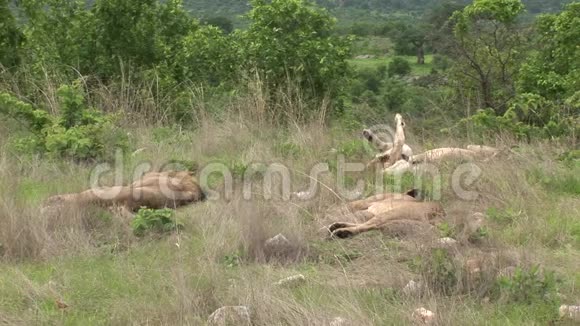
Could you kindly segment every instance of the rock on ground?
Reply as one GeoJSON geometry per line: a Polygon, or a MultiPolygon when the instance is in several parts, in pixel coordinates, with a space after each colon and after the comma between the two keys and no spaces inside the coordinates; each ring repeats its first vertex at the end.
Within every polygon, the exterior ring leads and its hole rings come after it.
{"type": "Polygon", "coordinates": [[[208,325],[215,326],[237,325],[244,326],[250,326],[251,322],[249,310],[246,306],[225,306],[218,309],[211,314],[208,319],[208,325]]]}
{"type": "Polygon", "coordinates": [[[289,240],[281,233],[265,241],[265,247],[273,249],[278,248],[283,248],[290,245],[290,244],[289,240]]]}
{"type": "Polygon", "coordinates": [[[345,326],[350,325],[347,320],[341,317],[336,317],[330,321],[329,326],[345,326]]]}
{"type": "Polygon", "coordinates": [[[426,325],[430,325],[434,323],[435,321],[435,314],[431,311],[422,307],[415,310],[412,316],[415,322],[419,324],[426,325]]]}
{"type": "Polygon", "coordinates": [[[580,322],[580,306],[561,305],[559,309],[559,314],[561,318],[564,318],[569,319],[573,321],[580,322]]]}
{"type": "Polygon", "coordinates": [[[423,287],[423,284],[420,282],[416,282],[412,279],[402,290],[403,294],[407,295],[408,296],[415,296],[420,295],[423,287]]]}
{"type": "Polygon", "coordinates": [[[298,275],[291,276],[281,280],[275,283],[275,285],[280,286],[297,286],[303,284],[306,280],[305,276],[301,274],[296,274],[298,275]]]}
{"type": "Polygon", "coordinates": [[[443,247],[452,247],[457,244],[457,240],[454,239],[449,237],[445,237],[437,240],[437,243],[443,247]]]}

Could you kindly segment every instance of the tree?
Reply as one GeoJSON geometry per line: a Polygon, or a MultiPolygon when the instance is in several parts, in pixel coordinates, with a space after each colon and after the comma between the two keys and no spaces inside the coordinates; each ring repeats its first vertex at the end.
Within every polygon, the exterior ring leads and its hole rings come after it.
{"type": "Polygon", "coordinates": [[[84,1],[76,0],[72,1],[60,0],[21,0],[18,5],[26,23],[23,29],[26,41],[23,45],[23,58],[34,72],[42,74],[44,69],[50,69],[52,73],[65,70],[65,67],[73,67],[83,73],[87,73],[92,65],[91,60],[94,56],[91,40],[94,34],[93,16],[85,7],[84,1]]]}
{"type": "Polygon", "coordinates": [[[398,54],[403,55],[412,54],[416,55],[418,64],[425,64],[425,43],[426,45],[428,31],[430,27],[426,24],[416,21],[412,21],[400,25],[400,27],[394,38],[395,46],[395,50],[398,54]]]}
{"type": "Polygon", "coordinates": [[[334,98],[342,91],[348,68],[346,60],[350,54],[350,48],[347,39],[333,35],[333,30],[336,20],[330,16],[327,11],[316,7],[311,3],[304,0],[252,0],[253,9],[247,14],[251,22],[248,29],[239,33],[240,46],[246,68],[256,71],[272,91],[284,85],[289,81],[298,85],[305,94],[321,99],[327,96],[334,98]]]}
{"type": "Polygon", "coordinates": [[[453,24],[450,23],[450,19],[455,12],[461,10],[465,7],[463,4],[452,1],[445,1],[429,9],[424,15],[423,19],[429,26],[427,33],[428,42],[432,50],[439,53],[448,54],[450,45],[452,44],[453,36],[453,24]]]}
{"type": "Polygon", "coordinates": [[[524,33],[517,22],[518,15],[523,12],[524,7],[520,0],[475,0],[472,4],[457,12],[451,18],[454,25],[455,42],[452,50],[456,60],[455,71],[462,87],[473,87],[478,95],[480,108],[492,108],[499,114],[503,114],[507,107],[507,103],[515,94],[514,76],[525,52],[523,48],[525,41],[524,33]]]}
{"type": "Polygon", "coordinates": [[[158,22],[156,15],[158,11],[158,4],[156,0],[98,0],[95,4],[93,10],[95,18],[95,34],[97,67],[101,68],[99,74],[103,77],[114,75],[119,75],[120,66],[150,67],[157,62],[161,54],[156,41],[158,22]]]}
{"type": "Polygon", "coordinates": [[[580,91],[580,48],[578,44],[580,37],[580,3],[576,2],[567,6],[565,10],[559,14],[548,14],[539,17],[536,24],[538,35],[537,43],[539,47],[538,51],[528,58],[523,65],[519,76],[518,87],[519,91],[538,94],[547,99],[561,101],[580,91]]]}
{"type": "Polygon", "coordinates": [[[179,49],[176,50],[172,59],[167,63],[172,69],[175,78],[177,82],[190,81],[201,83],[206,83],[214,86],[233,79],[238,67],[239,58],[237,52],[236,44],[232,37],[224,34],[219,28],[212,26],[203,26],[190,32],[183,40],[179,49]]]}
{"type": "Polygon", "coordinates": [[[212,17],[205,20],[204,21],[205,24],[217,27],[227,34],[231,33],[233,31],[234,27],[233,23],[229,18],[221,16],[215,16],[217,17],[212,17]]]}
{"type": "Polygon", "coordinates": [[[411,71],[411,67],[408,61],[403,58],[399,57],[395,57],[389,64],[387,69],[389,76],[393,76],[397,75],[402,76],[409,74],[411,71]]]}
{"type": "Polygon", "coordinates": [[[19,53],[21,44],[23,40],[23,35],[16,23],[16,21],[8,4],[8,0],[0,0],[0,66],[9,67],[15,66],[19,63],[20,59],[19,53]]]}

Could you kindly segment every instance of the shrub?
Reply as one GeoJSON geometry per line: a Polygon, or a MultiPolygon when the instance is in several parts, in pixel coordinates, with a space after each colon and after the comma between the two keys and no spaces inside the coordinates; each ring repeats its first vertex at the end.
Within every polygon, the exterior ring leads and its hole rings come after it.
{"type": "Polygon", "coordinates": [[[364,86],[364,90],[369,90],[375,93],[378,93],[380,88],[382,79],[384,78],[384,70],[380,68],[385,66],[380,66],[376,69],[366,68],[360,69],[357,73],[357,79],[361,81],[364,86]]]}
{"type": "Polygon", "coordinates": [[[437,248],[431,250],[431,254],[428,258],[422,259],[415,263],[416,267],[418,267],[430,289],[439,293],[446,295],[452,294],[455,289],[458,282],[457,268],[454,263],[453,258],[445,249],[437,248]]]}
{"type": "Polygon", "coordinates": [[[356,139],[342,143],[337,146],[337,153],[341,154],[350,159],[357,158],[364,158],[369,157],[372,153],[368,146],[365,142],[356,139]]]}
{"type": "Polygon", "coordinates": [[[512,277],[504,276],[500,277],[497,281],[496,288],[501,300],[512,303],[519,303],[532,304],[536,302],[557,302],[557,281],[553,272],[544,271],[542,274],[537,265],[527,270],[521,268],[517,268],[512,277]]]}
{"type": "Polygon", "coordinates": [[[311,2],[304,0],[251,0],[252,10],[247,14],[251,22],[248,29],[238,34],[242,56],[247,67],[255,70],[265,82],[269,89],[275,91],[289,82],[298,84],[301,91],[310,96],[321,99],[327,96],[334,99],[336,95],[342,94],[348,70],[346,59],[350,56],[350,49],[348,40],[333,34],[335,21],[328,12],[315,6],[311,2]]]}
{"type": "Polygon", "coordinates": [[[437,225],[437,228],[439,232],[440,237],[446,237],[455,238],[457,235],[457,233],[454,225],[452,225],[446,221],[437,225]]]}
{"type": "Polygon", "coordinates": [[[390,79],[385,80],[384,85],[382,89],[382,95],[381,99],[382,101],[381,105],[393,112],[400,112],[401,108],[410,97],[410,87],[400,80],[392,78],[388,78],[390,79]]]}
{"type": "Polygon", "coordinates": [[[484,226],[485,227],[480,227],[475,230],[475,232],[469,235],[468,240],[471,243],[478,243],[482,241],[487,238],[488,238],[489,234],[489,230],[488,228],[484,226]]]}
{"type": "Polygon", "coordinates": [[[500,210],[494,207],[487,208],[486,214],[489,218],[491,220],[501,225],[510,225],[516,221],[520,216],[522,212],[517,212],[510,208],[504,210],[500,210]]]}
{"type": "MultiPolygon", "coordinates": [[[[545,108],[554,105],[551,101],[544,104],[546,107],[537,105],[536,101],[531,101],[524,104],[521,102],[522,96],[518,96],[512,103],[509,109],[502,115],[498,115],[491,109],[484,109],[478,110],[475,114],[470,117],[462,119],[460,123],[471,126],[476,136],[487,137],[502,132],[508,132],[520,139],[527,140],[534,138],[557,138],[575,135],[578,130],[578,118],[572,115],[566,116],[559,113],[559,109],[551,109],[545,108]],[[547,112],[549,109],[554,111],[547,112]],[[545,111],[540,113],[541,109],[545,111]]],[[[528,95],[534,98],[537,96],[533,94],[523,94],[528,95]]]]}
{"type": "Polygon", "coordinates": [[[438,70],[445,71],[451,67],[452,63],[449,58],[443,55],[435,55],[434,54],[432,63],[434,68],[438,70]]]}
{"type": "Polygon", "coordinates": [[[168,64],[175,77],[175,80],[179,82],[188,81],[199,83],[206,83],[210,85],[216,86],[222,83],[233,80],[237,73],[238,64],[239,60],[235,42],[233,36],[225,35],[218,27],[210,26],[202,26],[186,34],[180,44],[180,48],[176,50],[168,64]]]}
{"type": "Polygon", "coordinates": [[[227,34],[231,33],[234,29],[234,26],[232,20],[226,17],[222,16],[215,16],[217,17],[213,17],[203,20],[204,24],[214,26],[220,29],[225,33],[227,34]]]}
{"type": "Polygon", "coordinates": [[[236,252],[223,256],[223,262],[228,268],[232,268],[236,267],[240,265],[241,261],[240,253],[236,252]]]}
{"type": "Polygon", "coordinates": [[[389,76],[393,76],[397,75],[401,76],[408,75],[411,71],[411,67],[408,61],[405,59],[401,57],[395,57],[388,65],[387,71],[388,71],[389,76]]]}
{"type": "Polygon", "coordinates": [[[580,195],[580,177],[577,172],[580,171],[580,165],[576,167],[569,163],[567,168],[560,171],[547,171],[539,168],[530,171],[528,175],[529,180],[533,182],[538,183],[551,193],[561,194],[580,195]]]}
{"type": "Polygon", "coordinates": [[[20,48],[23,38],[22,32],[19,30],[17,22],[11,11],[7,0],[0,0],[0,19],[2,22],[0,30],[0,66],[10,67],[18,64],[20,60],[19,56],[20,48]]]}
{"type": "Polygon", "coordinates": [[[127,136],[115,127],[115,116],[105,114],[87,106],[85,100],[83,91],[78,86],[62,85],[57,92],[57,96],[60,109],[60,115],[51,115],[45,110],[33,106],[20,100],[8,93],[0,93],[0,113],[4,113],[27,125],[32,135],[27,137],[22,137],[16,141],[16,146],[20,151],[41,153],[78,160],[101,159],[108,159],[112,157],[114,148],[127,149],[127,136]]]}
{"type": "Polygon", "coordinates": [[[167,208],[161,209],[151,209],[142,207],[136,214],[131,223],[133,233],[137,236],[144,236],[147,232],[164,233],[183,228],[183,225],[175,220],[173,210],[167,208]]]}
{"type": "Polygon", "coordinates": [[[304,152],[302,148],[298,145],[294,143],[288,142],[279,142],[275,144],[274,148],[275,152],[282,156],[287,158],[291,157],[293,158],[297,158],[304,154],[304,152]]]}

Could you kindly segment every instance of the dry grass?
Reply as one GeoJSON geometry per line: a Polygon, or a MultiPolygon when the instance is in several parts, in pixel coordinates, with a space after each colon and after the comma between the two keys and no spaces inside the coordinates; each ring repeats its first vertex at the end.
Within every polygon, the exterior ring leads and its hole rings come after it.
{"type": "MultiPolygon", "coordinates": [[[[73,210],[50,216],[41,214],[41,202],[50,194],[77,191],[86,187],[92,166],[46,160],[12,153],[6,136],[0,145],[0,260],[0,324],[106,324],[201,325],[214,310],[224,305],[248,305],[254,325],[328,325],[338,315],[357,325],[389,325],[412,324],[411,311],[422,306],[437,313],[437,324],[545,324],[553,319],[536,305],[505,304],[486,300],[500,270],[511,265],[530,266],[538,264],[556,272],[562,280],[559,291],[566,303],[576,303],[580,296],[577,284],[580,280],[579,194],[558,192],[541,180],[550,176],[575,175],[579,166],[565,167],[555,158],[566,149],[565,145],[523,144],[500,160],[479,164],[484,173],[470,189],[480,193],[475,201],[461,201],[450,189],[453,164],[442,166],[442,201],[448,213],[447,222],[453,229],[449,232],[458,238],[474,212],[488,212],[487,232],[480,241],[468,242],[466,236],[455,249],[448,250],[451,281],[440,274],[441,262],[434,261],[434,240],[442,235],[442,230],[431,229],[429,238],[422,234],[399,237],[373,232],[342,241],[325,241],[318,228],[341,217],[327,214],[331,208],[345,201],[336,192],[337,179],[333,169],[319,178],[320,193],[310,201],[281,200],[280,180],[274,180],[271,200],[265,199],[263,182],[258,173],[252,188],[252,199],[245,201],[239,175],[235,175],[233,198],[201,203],[178,210],[177,217],[186,224],[184,231],[163,237],[135,238],[125,223],[101,210],[73,210]],[[286,250],[273,252],[264,247],[264,241],[281,232],[292,243],[286,250]],[[401,290],[411,278],[431,285],[421,296],[405,296],[401,290]],[[273,286],[277,280],[299,273],[306,275],[306,284],[296,287],[273,286]],[[480,258],[487,268],[475,280],[465,268],[466,260],[480,258]],[[63,311],[54,303],[58,298],[71,306],[63,311]],[[538,182],[537,170],[544,172],[538,182]]],[[[327,127],[319,120],[282,126],[264,113],[272,106],[296,108],[308,105],[291,96],[272,104],[257,91],[223,104],[230,114],[213,115],[203,102],[192,101],[198,127],[194,130],[153,126],[134,122],[129,128],[136,152],[123,158],[124,182],[132,179],[132,169],[145,161],[157,169],[172,159],[195,161],[201,169],[214,161],[241,169],[254,162],[283,163],[292,174],[292,192],[306,189],[311,180],[307,176],[315,163],[336,161],[338,151],[352,144],[357,133],[327,127]]],[[[166,106],[156,102],[146,110],[146,97],[137,102],[138,92],[102,89],[92,94],[94,102],[112,108],[119,105],[134,113],[166,106]]],[[[424,146],[464,145],[458,140],[438,140],[424,146]]],[[[511,148],[514,142],[498,138],[496,146],[511,148]]],[[[373,173],[358,173],[368,184],[375,182],[373,173]]],[[[213,189],[225,189],[219,177],[211,185],[213,189]]],[[[365,158],[366,152],[354,151],[356,158],[365,158]]],[[[0,135],[9,135],[6,127],[0,125],[0,135]]],[[[112,174],[103,179],[113,181],[112,174]]]]}

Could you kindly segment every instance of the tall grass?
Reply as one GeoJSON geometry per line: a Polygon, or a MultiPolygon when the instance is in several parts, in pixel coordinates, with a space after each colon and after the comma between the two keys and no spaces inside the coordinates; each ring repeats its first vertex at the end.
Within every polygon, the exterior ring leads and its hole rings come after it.
{"type": "MultiPolygon", "coordinates": [[[[500,270],[513,264],[526,268],[538,264],[557,273],[561,299],[573,303],[580,298],[578,287],[580,246],[579,221],[580,200],[573,183],[562,186],[562,179],[579,175],[578,165],[566,165],[556,159],[569,149],[565,143],[518,144],[499,137],[488,142],[506,150],[506,154],[493,161],[478,164],[483,174],[471,188],[480,194],[475,201],[462,201],[449,189],[454,164],[442,166],[442,201],[448,212],[447,222],[456,229],[445,231],[458,237],[474,212],[487,213],[486,232],[480,242],[464,241],[445,258],[432,259],[434,243],[441,231],[398,238],[372,231],[345,241],[326,241],[317,230],[331,222],[351,218],[332,209],[346,200],[336,193],[337,174],[329,173],[319,177],[320,193],[311,201],[280,200],[279,179],[274,181],[271,200],[264,198],[264,187],[259,176],[252,189],[252,199],[244,200],[240,183],[235,183],[233,197],[189,206],[178,210],[177,217],[186,224],[184,230],[162,238],[134,238],[127,223],[110,212],[96,209],[71,210],[52,215],[41,212],[42,203],[49,195],[86,189],[91,166],[14,152],[11,146],[13,131],[11,125],[0,125],[0,322],[15,324],[112,324],[201,325],[214,310],[224,305],[248,305],[254,325],[327,325],[338,315],[357,325],[396,325],[413,323],[410,313],[421,305],[437,313],[437,324],[543,324],[554,321],[554,307],[539,301],[531,305],[488,301],[500,270]],[[292,242],[283,256],[270,253],[263,242],[280,232],[292,242]],[[412,279],[432,285],[420,296],[406,296],[401,289],[412,279]],[[297,287],[281,287],[273,285],[277,280],[299,273],[306,275],[306,283],[297,287]],[[486,268],[481,277],[472,279],[464,264],[471,259],[482,259],[486,268]],[[54,301],[65,301],[70,307],[60,310],[54,301]]],[[[283,163],[292,172],[292,191],[303,191],[311,181],[307,176],[312,166],[323,161],[334,167],[341,152],[349,160],[371,158],[358,132],[325,123],[326,105],[315,106],[291,91],[282,90],[273,98],[253,81],[244,92],[227,96],[206,96],[204,88],[192,88],[179,109],[192,113],[194,124],[182,126],[171,124],[168,115],[175,103],[170,98],[157,97],[155,81],[141,84],[102,85],[92,89],[89,100],[97,107],[125,114],[125,123],[135,151],[123,157],[124,182],[131,181],[133,168],[145,161],[157,170],[172,159],[194,161],[201,168],[216,161],[241,172],[254,162],[283,163]],[[305,117],[299,112],[313,112],[305,117]]],[[[464,144],[462,139],[433,138],[413,144],[416,153],[425,148],[464,144]]],[[[42,86],[42,99],[50,108],[56,86],[42,86]]],[[[370,184],[376,181],[373,173],[365,172],[351,175],[351,182],[360,177],[370,184]]],[[[217,177],[210,184],[213,190],[224,190],[223,180],[217,177]]],[[[391,116],[376,118],[388,124],[391,116]]],[[[421,139],[410,132],[408,139],[421,139]]],[[[112,174],[103,179],[112,183],[112,174]]]]}

